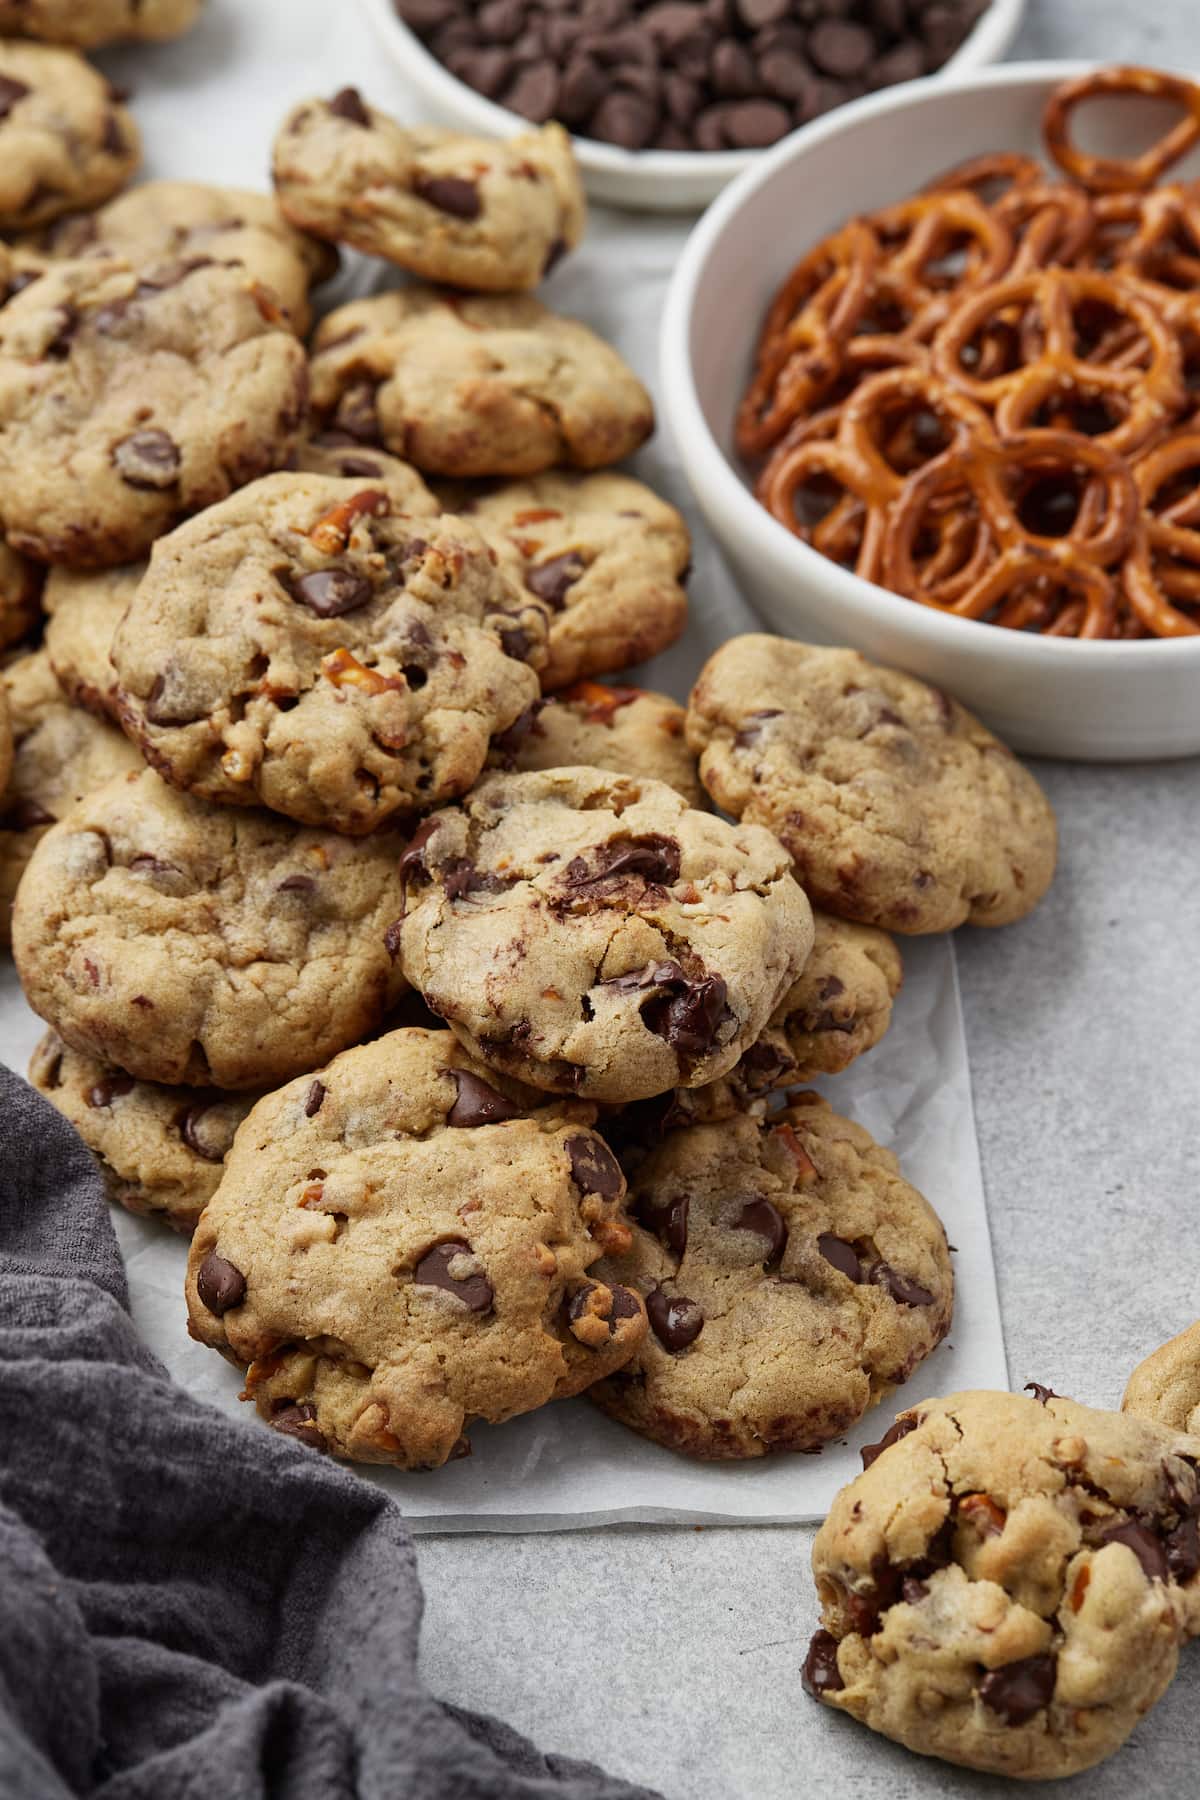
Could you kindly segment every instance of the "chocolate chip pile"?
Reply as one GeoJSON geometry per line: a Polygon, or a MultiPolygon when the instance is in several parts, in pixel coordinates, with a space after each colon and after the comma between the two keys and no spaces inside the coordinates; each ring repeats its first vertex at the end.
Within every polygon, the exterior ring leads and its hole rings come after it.
{"type": "Polygon", "coordinates": [[[809,120],[865,93],[934,72],[954,53],[985,9],[987,0],[649,0],[394,0],[398,14],[452,73],[480,93],[538,124],[556,118],[579,135],[635,150],[714,151],[766,147],[809,120]]]}

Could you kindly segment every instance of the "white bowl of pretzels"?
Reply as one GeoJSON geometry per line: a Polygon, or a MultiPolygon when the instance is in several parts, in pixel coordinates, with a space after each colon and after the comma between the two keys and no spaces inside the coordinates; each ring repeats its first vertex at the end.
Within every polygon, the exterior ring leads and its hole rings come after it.
{"type": "Polygon", "coordinates": [[[677,267],[663,317],[662,364],[666,419],[702,509],[751,600],[776,629],[810,640],[843,643],[948,687],[1020,751],[1089,760],[1144,760],[1200,753],[1200,148],[1200,89],[1176,77],[1048,63],[998,67],[953,83],[916,83],[862,100],[793,136],[726,192],[696,228],[677,267]]]}

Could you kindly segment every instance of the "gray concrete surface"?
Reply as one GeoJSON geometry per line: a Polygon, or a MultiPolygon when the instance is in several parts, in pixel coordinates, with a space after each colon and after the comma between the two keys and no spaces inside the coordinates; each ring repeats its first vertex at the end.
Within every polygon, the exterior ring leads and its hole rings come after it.
{"type": "MultiPolygon", "coordinates": [[[[960,934],[959,951],[976,1105],[1013,1382],[1037,1378],[1095,1404],[1116,1404],[1132,1362],[1200,1312],[1199,1259],[1187,1229],[1200,1196],[1200,955],[1200,769],[1193,763],[1131,769],[1042,766],[1064,830],[1061,877],[1035,918],[1010,932],[960,934]]],[[[773,1800],[818,1793],[865,1800],[995,1794],[1014,1785],[921,1761],[804,1700],[797,1672],[816,1613],[807,1564],[811,1533],[794,1529],[620,1530],[552,1536],[424,1538],[418,1548],[429,1596],[425,1664],[431,1686],[459,1703],[497,1711],[544,1744],[656,1785],[672,1800],[773,1800]]],[[[1195,0],[1034,0],[1014,55],[1140,60],[1177,68],[1200,65],[1200,7],[1195,0]]],[[[1200,1734],[1200,1650],[1119,1758],[1058,1790],[1096,1800],[1194,1795],[1200,1734]]]]}

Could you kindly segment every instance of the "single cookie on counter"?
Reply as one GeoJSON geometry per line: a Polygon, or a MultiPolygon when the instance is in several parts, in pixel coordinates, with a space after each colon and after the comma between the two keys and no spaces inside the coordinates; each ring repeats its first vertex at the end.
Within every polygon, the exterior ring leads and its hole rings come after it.
{"type": "Polygon", "coordinates": [[[116,699],[117,676],[110,657],[114,635],[147,568],[144,561],[102,570],[51,569],[45,583],[44,598],[47,621],[43,643],[63,694],[75,705],[118,723],[120,717],[116,699]]]}
{"type": "Polygon", "coordinates": [[[631,1363],[589,1395],[606,1413],[658,1443],[699,1459],[747,1459],[778,1451],[813,1451],[841,1435],[912,1374],[950,1329],[955,1284],[943,1226],[925,1199],[902,1178],[895,1157],[812,1093],[767,1119],[742,1114],[665,1132],[631,1178],[629,1204],[642,1224],[627,1262],[628,1280],[645,1300],[651,1331],[631,1363]]]}
{"type": "Polygon", "coordinates": [[[0,35],[0,231],[20,231],[39,226],[69,211],[97,206],[126,184],[141,161],[141,145],[137,126],[107,80],[74,51],[9,40],[0,35]]]}
{"type": "Polygon", "coordinates": [[[1169,1685],[1182,1643],[1200,1629],[1200,1440],[1126,1414],[1096,1411],[1038,1387],[1038,1398],[981,1390],[925,1401],[901,1414],[879,1444],[864,1452],[865,1472],[840,1492],[813,1545],[813,1568],[825,1626],[813,1639],[804,1668],[810,1694],[918,1753],[1009,1777],[1044,1779],[1068,1776],[1093,1766],[1118,1749],[1169,1685]]]}
{"type": "Polygon", "coordinates": [[[197,1227],[189,1259],[187,1297],[190,1334],[247,1368],[245,1395],[276,1430],[348,1459],[430,1469],[470,1450],[463,1432],[476,1418],[496,1423],[582,1389],[629,1359],[646,1333],[642,1300],[613,1275],[602,1282],[588,1273],[605,1252],[616,1268],[631,1236],[622,1209],[625,1181],[604,1142],[588,1128],[592,1109],[525,1091],[479,1067],[448,1032],[405,1029],[353,1050],[259,1102],[238,1134],[221,1182],[197,1227]]]}
{"type": "Polygon", "coordinates": [[[66,814],[93,789],[119,775],[143,767],[139,752],[116,728],[67,703],[45,649],[14,659],[0,674],[11,719],[13,746],[12,769],[0,798],[0,945],[9,943],[13,900],[30,857],[50,826],[66,814]]]}
{"type": "Polygon", "coordinates": [[[145,768],[89,794],[41,840],[29,862],[14,909],[14,955],[28,1002],[74,1049],[100,1058],[144,1080],[201,1087],[260,1089],[313,1067],[375,1028],[402,990],[402,979],[383,938],[396,906],[398,841],[385,832],[366,842],[295,827],[269,813],[211,807],[171,789],[145,768]]]}
{"type": "Polygon", "coordinates": [[[586,203],[569,135],[557,123],[524,132],[507,141],[474,137],[429,125],[404,126],[366,103],[354,88],[345,88],[329,100],[305,100],[289,113],[275,139],[272,170],[281,207],[295,224],[317,236],[383,257],[425,279],[458,287],[507,293],[534,288],[558,259],[581,240],[586,222],[586,203]]]}
{"type": "Polygon", "coordinates": [[[109,1197],[132,1213],[160,1218],[188,1236],[218,1185],[236,1130],[254,1103],[255,1096],[166,1086],[137,1080],[107,1062],[71,1049],[55,1032],[49,1030],[36,1048],[29,1069],[29,1081],[71,1122],[99,1162],[109,1197]]]}
{"type": "Polygon", "coordinates": [[[176,522],[285,461],[301,431],[308,397],[305,350],[286,326],[274,298],[238,266],[181,262],[137,270],[118,260],[99,257],[57,262],[0,310],[0,522],[13,549],[44,561],[91,568],[131,561],[176,522]]]}
{"type": "Polygon", "coordinates": [[[0,36],[25,37],[90,49],[125,40],[160,40],[174,38],[188,30],[198,17],[204,0],[0,0],[0,36]]]}
{"type": "Polygon", "coordinates": [[[624,670],[667,649],[682,633],[688,616],[685,586],[690,566],[690,535],[681,514],[640,482],[616,473],[585,475],[557,471],[528,480],[480,488],[448,487],[441,494],[447,509],[472,518],[527,587],[552,610],[547,664],[542,671],[543,688],[554,689],[592,675],[624,670]]]}
{"type": "Polygon", "coordinates": [[[42,615],[43,570],[12,550],[0,533],[0,651],[11,648],[34,631],[42,615]]]}
{"type": "Polygon", "coordinates": [[[1176,1431],[1184,1431],[1200,1436],[1200,1323],[1196,1323],[1171,1339],[1143,1360],[1130,1376],[1122,1401],[1123,1411],[1156,1421],[1176,1431]]]}
{"type": "Polygon", "coordinates": [[[393,933],[407,978],[483,1062],[540,1088],[621,1103],[710,1080],[728,1071],[757,1036],[808,957],[813,937],[809,904],[790,874],[786,853],[770,833],[690,809],[676,791],[655,780],[580,767],[530,773],[486,775],[459,806],[424,820],[402,861],[407,906],[393,933]]]}
{"type": "Polygon", "coordinates": [[[793,857],[796,874],[814,904],[843,917],[904,933],[941,932],[966,922],[987,927],[1014,922],[1033,910],[1050,885],[1056,862],[1056,826],[1051,806],[1034,778],[996,738],[955,701],[911,676],[875,665],[851,650],[820,648],[764,634],[732,638],[705,664],[688,704],[688,737],[708,791],[723,810],[774,830],[793,857]]]}
{"type": "Polygon", "coordinates": [[[494,739],[488,766],[520,772],[584,765],[657,780],[675,789],[690,807],[704,809],[706,798],[684,738],[686,710],[670,697],[649,690],[582,681],[537,702],[503,735],[494,739]]]}
{"type": "Polygon", "coordinates": [[[101,256],[120,258],[137,267],[201,258],[222,265],[239,265],[256,281],[268,286],[282,305],[289,324],[297,334],[305,334],[311,321],[310,288],[335,273],[338,258],[330,246],[291,226],[272,196],[250,191],[183,181],[157,180],[142,183],[96,210],[68,214],[22,242],[22,250],[29,258],[53,259],[101,256]]]}
{"type": "Polygon", "coordinates": [[[325,317],[314,336],[311,369],[313,409],[319,423],[388,449],[428,473],[460,478],[534,475],[560,464],[587,469],[603,468],[632,454],[654,430],[653,404],[645,388],[618,353],[578,320],[557,315],[526,295],[454,296],[418,284],[347,303],[325,317]]]}
{"type": "Polygon", "coordinates": [[[250,485],[160,540],[112,645],[122,721],[156,768],[175,785],[210,801],[266,805],[297,820],[355,834],[371,831],[393,815],[426,810],[468,790],[485,764],[491,735],[508,729],[540,692],[534,665],[544,652],[546,608],[507,576],[473,524],[457,518],[406,514],[386,482],[282,472],[250,485]]]}
{"type": "Polygon", "coordinates": [[[317,432],[300,443],[289,458],[288,469],[307,474],[382,483],[397,500],[400,510],[411,515],[420,514],[433,517],[452,509],[443,507],[427,486],[418,471],[400,458],[378,448],[364,445],[343,431],[317,432]]]}

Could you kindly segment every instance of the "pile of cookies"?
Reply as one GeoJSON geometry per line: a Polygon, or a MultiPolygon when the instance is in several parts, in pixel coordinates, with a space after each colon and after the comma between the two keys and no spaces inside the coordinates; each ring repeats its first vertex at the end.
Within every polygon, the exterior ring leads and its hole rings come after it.
{"type": "MultiPolygon", "coordinates": [[[[674,508],[614,466],[653,429],[648,394],[613,349],[527,291],[580,240],[586,216],[568,140],[554,125],[501,145],[396,124],[350,90],[294,110],[275,144],[276,199],[180,183],[38,192],[9,214],[0,326],[0,882],[22,986],[49,1029],[29,1073],[97,1155],[114,1199],[192,1237],[183,1307],[191,1333],[243,1370],[246,1397],[275,1431],[342,1458],[428,1470],[470,1451],[469,1431],[583,1391],[610,1417],[677,1454],[730,1460],[821,1448],[907,1380],[950,1329],[955,1287],[943,1225],[888,1151],[803,1084],[844,1070],[886,1033],[903,971],[894,935],[1015,922],[1037,905],[1055,871],[1054,816],[1031,774],[951,697],[853,653],[754,635],[730,640],[709,659],[686,705],[611,677],[670,644],[684,628],[688,533],[674,508]],[[386,258],[412,280],[311,322],[310,289],[332,271],[340,244],[386,258]]],[[[816,1570],[826,1618],[806,1667],[811,1691],[918,1750],[1015,1774],[1069,1773],[1109,1752],[1166,1684],[1197,1610],[1200,1441],[1187,1434],[1197,1391],[1172,1368],[1149,1371],[1121,1417],[1053,1397],[956,1396],[902,1413],[817,1538],[816,1570]]],[[[66,107],[77,69],[63,98],[47,72],[36,130],[66,107]]]]}

